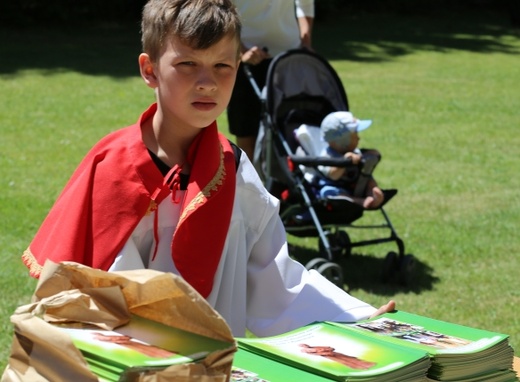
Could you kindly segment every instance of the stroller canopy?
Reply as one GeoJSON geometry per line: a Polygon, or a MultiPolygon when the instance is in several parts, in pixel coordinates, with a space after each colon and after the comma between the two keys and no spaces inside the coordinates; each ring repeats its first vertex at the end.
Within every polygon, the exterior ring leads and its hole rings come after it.
{"type": "Polygon", "coordinates": [[[330,112],[340,110],[348,110],[348,102],[345,90],[336,72],[326,60],[310,51],[298,49],[285,52],[275,57],[270,65],[266,81],[265,92],[266,110],[275,127],[281,127],[284,123],[288,113],[292,110],[304,110],[317,113],[321,119],[330,112]]]}

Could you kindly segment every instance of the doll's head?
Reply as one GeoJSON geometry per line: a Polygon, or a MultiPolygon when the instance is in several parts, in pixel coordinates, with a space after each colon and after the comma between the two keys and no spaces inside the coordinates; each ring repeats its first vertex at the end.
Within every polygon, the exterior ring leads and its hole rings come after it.
{"type": "Polygon", "coordinates": [[[350,151],[356,148],[357,144],[357,140],[355,137],[359,131],[365,130],[372,124],[372,120],[360,120],[354,117],[352,113],[345,111],[337,111],[329,114],[322,120],[321,127],[322,140],[336,147],[342,151],[350,151]]]}

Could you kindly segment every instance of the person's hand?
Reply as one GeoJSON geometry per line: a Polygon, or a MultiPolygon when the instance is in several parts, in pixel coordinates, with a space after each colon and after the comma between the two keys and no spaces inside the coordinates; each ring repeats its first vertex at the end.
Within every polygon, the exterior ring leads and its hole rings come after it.
{"type": "Polygon", "coordinates": [[[307,50],[314,53],[315,51],[312,47],[310,43],[311,42],[306,42],[302,41],[300,45],[300,49],[307,50]]]}
{"type": "Polygon", "coordinates": [[[269,53],[267,51],[256,46],[254,46],[248,50],[243,53],[241,57],[241,61],[246,64],[255,65],[259,64],[261,62],[265,59],[270,57],[269,53]]]}
{"type": "Polygon", "coordinates": [[[368,318],[374,318],[385,313],[389,313],[395,310],[395,305],[396,307],[395,301],[391,300],[388,303],[382,306],[368,318]]]}
{"type": "Polygon", "coordinates": [[[360,163],[362,157],[361,156],[361,155],[353,153],[354,152],[348,152],[344,154],[344,158],[347,159],[347,158],[351,158],[352,164],[356,165],[360,163]]]}

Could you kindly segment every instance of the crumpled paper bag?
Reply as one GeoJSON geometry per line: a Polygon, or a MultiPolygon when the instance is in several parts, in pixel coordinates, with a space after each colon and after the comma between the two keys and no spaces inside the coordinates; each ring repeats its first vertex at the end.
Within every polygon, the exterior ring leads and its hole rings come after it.
{"type": "Polygon", "coordinates": [[[230,343],[229,349],[210,353],[200,364],[175,365],[158,372],[139,375],[132,382],[156,382],[177,381],[222,382],[229,379],[236,344],[230,329],[224,319],[209,305],[205,299],[180,277],[173,274],[144,269],[131,271],[107,272],[72,262],[54,263],[48,261],[45,265],[30,304],[18,307],[10,318],[15,328],[9,361],[0,382],[35,381],[49,382],[66,381],[82,382],[99,381],[91,371],[81,353],[73,344],[69,336],[51,324],[61,322],[75,322],[92,324],[104,329],[111,330],[128,322],[133,314],[184,330],[230,343]]]}

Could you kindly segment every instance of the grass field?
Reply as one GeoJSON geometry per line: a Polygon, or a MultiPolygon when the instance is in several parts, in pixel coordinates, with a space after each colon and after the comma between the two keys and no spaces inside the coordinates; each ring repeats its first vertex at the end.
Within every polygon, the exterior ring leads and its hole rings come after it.
{"type": "MultiPolygon", "coordinates": [[[[328,59],[338,72],[349,97],[351,109],[358,117],[374,119],[372,127],[361,134],[363,146],[378,148],[384,156],[375,174],[381,186],[398,188],[399,192],[386,209],[407,250],[418,258],[414,284],[407,288],[379,283],[378,275],[386,252],[394,249],[391,244],[358,248],[342,262],[349,292],[377,306],[394,298],[400,309],[436,318],[510,334],[516,354],[520,354],[520,229],[520,181],[517,175],[520,158],[520,36],[509,28],[506,14],[446,15],[427,18],[366,14],[320,21],[316,25],[315,45],[318,52],[328,59]]],[[[102,25],[75,29],[15,30],[2,28],[0,68],[0,254],[3,261],[0,282],[0,367],[4,368],[8,358],[12,332],[9,317],[17,306],[28,303],[36,282],[29,277],[19,258],[66,181],[87,150],[109,131],[133,123],[154,97],[138,76],[137,55],[140,50],[137,26],[102,25]]],[[[290,238],[291,243],[307,254],[316,255],[317,238],[290,238]]],[[[219,118],[221,131],[227,131],[226,117],[219,118]]],[[[365,219],[375,219],[377,215],[370,213],[365,219]]]]}

